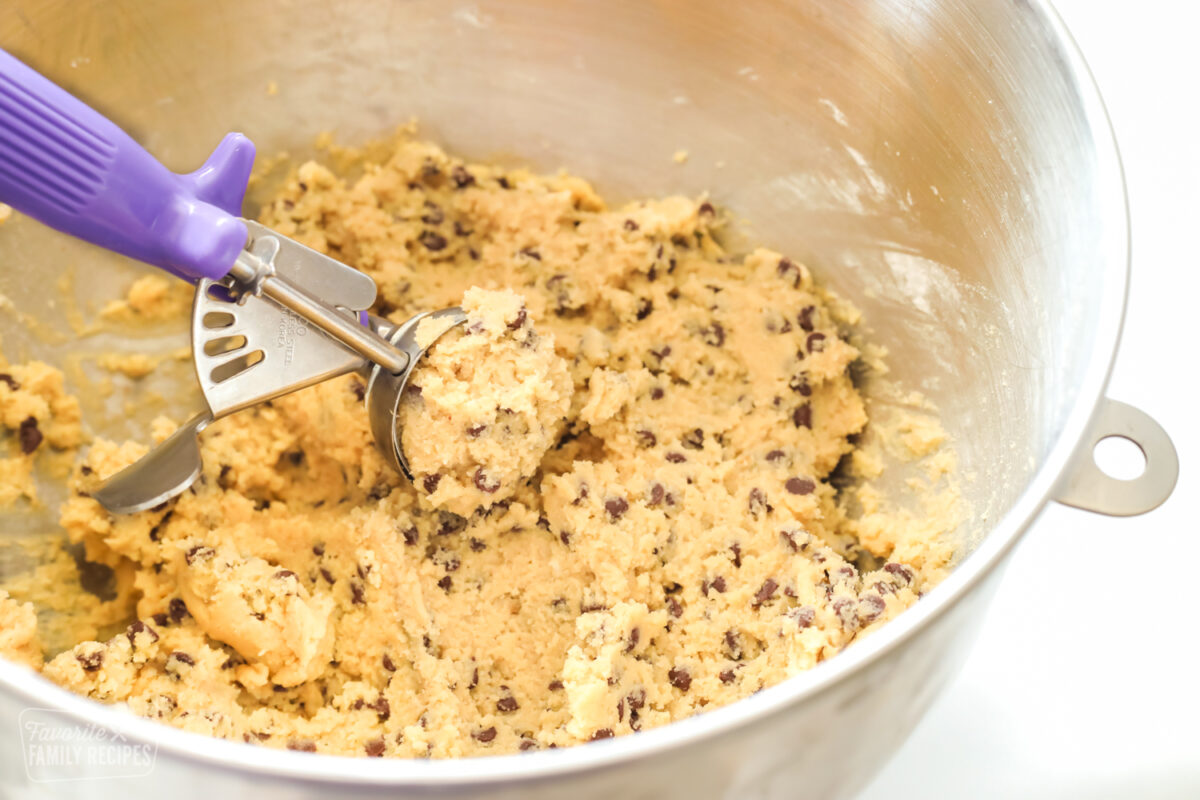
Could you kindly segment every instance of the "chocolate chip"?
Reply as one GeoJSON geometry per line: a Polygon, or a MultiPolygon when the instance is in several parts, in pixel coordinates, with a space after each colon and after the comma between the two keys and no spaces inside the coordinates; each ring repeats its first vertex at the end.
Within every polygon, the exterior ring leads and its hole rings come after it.
{"type": "Polygon", "coordinates": [[[435,492],[441,479],[441,475],[439,473],[435,473],[426,476],[423,480],[423,488],[427,494],[431,494],[435,492]]]}
{"type": "Polygon", "coordinates": [[[448,593],[452,587],[452,578],[448,575],[441,578],[437,583],[439,587],[448,593]]]}
{"type": "Polygon", "coordinates": [[[396,671],[396,666],[389,654],[384,654],[382,657],[382,665],[384,669],[390,672],[396,671]]]}
{"type": "Polygon", "coordinates": [[[6,384],[11,391],[15,392],[20,388],[19,384],[10,374],[4,373],[0,373],[0,383],[6,384]]]}
{"type": "Polygon", "coordinates": [[[418,237],[418,241],[428,250],[432,252],[437,252],[443,250],[447,245],[447,241],[445,237],[435,231],[427,230],[423,230],[418,237]]]}
{"type": "Polygon", "coordinates": [[[784,459],[786,455],[784,451],[776,449],[771,451],[766,454],[766,460],[770,462],[778,461],[784,459]]]}
{"type": "Polygon", "coordinates": [[[104,650],[95,650],[87,653],[76,654],[76,658],[82,667],[84,671],[93,672],[99,670],[103,663],[104,659],[104,650]]]}
{"type": "Polygon", "coordinates": [[[723,576],[717,576],[711,581],[704,581],[701,585],[702,594],[707,596],[710,588],[719,593],[724,593],[727,588],[726,582],[723,576]]]}
{"type": "Polygon", "coordinates": [[[592,741],[596,741],[606,739],[613,738],[614,734],[612,730],[607,728],[602,728],[593,733],[589,740],[592,741]]]}
{"type": "Polygon", "coordinates": [[[628,231],[635,231],[639,230],[639,225],[635,220],[631,219],[626,219],[624,222],[624,229],[628,231]]]}
{"type": "Polygon", "coordinates": [[[653,305],[652,301],[646,298],[640,298],[638,301],[636,313],[636,319],[640,321],[645,319],[653,312],[653,305]]]}
{"type": "Polygon", "coordinates": [[[174,623],[179,624],[184,619],[191,615],[190,614],[183,600],[179,598],[173,598],[169,603],[169,612],[171,619],[174,623]]]}
{"type": "Polygon", "coordinates": [[[295,578],[297,574],[292,571],[284,569],[276,572],[273,577],[279,579],[295,578]]]}
{"type": "Polygon", "coordinates": [[[777,582],[771,578],[767,578],[757,592],[756,592],[752,606],[756,608],[762,605],[773,597],[778,587],[777,582]]]}
{"type": "Polygon", "coordinates": [[[453,230],[455,235],[461,237],[465,237],[470,235],[474,232],[465,228],[460,221],[456,220],[453,223],[453,230]]]}
{"type": "Polygon", "coordinates": [[[429,225],[439,225],[444,221],[445,217],[444,211],[437,205],[430,201],[426,201],[424,205],[428,212],[421,217],[422,222],[429,225]]]}
{"type": "Polygon", "coordinates": [[[151,619],[158,625],[161,627],[166,627],[170,622],[168,615],[162,612],[151,615],[151,619]]]}
{"type": "Polygon", "coordinates": [[[486,425],[480,424],[471,426],[466,429],[467,434],[472,438],[476,438],[482,434],[487,429],[486,425]]]}
{"type": "Polygon", "coordinates": [[[215,554],[215,550],[211,547],[198,545],[191,548],[185,553],[185,560],[188,565],[192,565],[196,560],[203,559],[208,560],[215,554]]]}
{"type": "Polygon", "coordinates": [[[833,602],[833,608],[843,627],[850,631],[856,630],[859,624],[856,608],[857,604],[851,599],[843,598],[833,602]]]}
{"type": "Polygon", "coordinates": [[[385,751],[385,742],[383,738],[377,738],[367,741],[364,745],[364,751],[368,757],[381,757],[385,751]]]}
{"type": "Polygon", "coordinates": [[[698,207],[698,214],[702,216],[708,216],[710,217],[715,215],[715,208],[710,202],[706,201],[698,207]]]}
{"type": "Polygon", "coordinates": [[[451,171],[451,178],[456,187],[461,189],[474,184],[476,179],[474,175],[469,172],[461,165],[456,165],[451,171]]]}
{"type": "Polygon", "coordinates": [[[540,254],[535,248],[524,248],[519,251],[519,255],[535,260],[539,261],[543,260],[540,254]]]}
{"type": "Polygon", "coordinates": [[[500,481],[493,479],[489,480],[488,476],[483,472],[482,468],[477,468],[473,477],[473,481],[476,488],[481,491],[487,493],[495,493],[500,487],[500,481]]]}
{"type": "Polygon", "coordinates": [[[912,569],[906,565],[894,562],[888,562],[882,569],[897,578],[902,585],[907,585],[913,581],[914,573],[912,569]]]}
{"type": "Polygon", "coordinates": [[[672,617],[679,618],[682,616],[684,609],[680,602],[675,597],[669,597],[666,604],[668,611],[672,617]]]}
{"type": "MultiPolygon", "coordinates": [[[[522,738],[517,749],[523,752],[538,748],[538,743],[534,740],[529,738],[522,738]]],[[[550,746],[554,748],[554,745],[550,746]]]]}
{"type": "Polygon", "coordinates": [[[797,495],[807,495],[812,493],[815,489],[815,483],[811,479],[805,478],[791,477],[785,483],[785,488],[789,493],[797,495]]]}
{"type": "Polygon", "coordinates": [[[803,428],[812,429],[812,410],[810,404],[806,403],[795,408],[792,414],[792,420],[796,428],[803,428]]]}
{"type": "Polygon", "coordinates": [[[335,584],[335,579],[333,575],[327,568],[322,567],[318,569],[320,574],[324,579],[325,581],[331,585],[335,584]]]}
{"type": "Polygon", "coordinates": [[[683,447],[688,449],[699,450],[703,448],[704,438],[704,430],[697,428],[684,434],[681,438],[681,443],[683,447]]]}
{"type": "Polygon", "coordinates": [[[629,507],[628,502],[623,498],[618,497],[605,501],[605,508],[611,520],[615,521],[625,514],[629,507]]]}
{"type": "Polygon", "coordinates": [[[491,743],[497,736],[497,729],[493,726],[482,730],[471,733],[473,738],[482,743],[491,743]]]}
{"type": "Polygon", "coordinates": [[[667,462],[674,463],[682,463],[687,461],[686,456],[680,453],[673,452],[669,452],[664,455],[667,462]]]}
{"type": "Polygon", "coordinates": [[[728,629],[724,634],[724,640],[726,648],[726,654],[733,660],[741,660],[743,656],[743,650],[739,633],[734,629],[728,629]]]}
{"type": "Polygon", "coordinates": [[[193,657],[187,653],[177,650],[171,652],[168,657],[168,661],[173,660],[188,666],[195,666],[195,661],[193,657]]]}
{"type": "Polygon", "coordinates": [[[376,712],[379,722],[386,722],[390,717],[390,703],[386,698],[381,695],[372,703],[367,706],[376,712]]]}
{"type": "Polygon", "coordinates": [[[780,277],[791,281],[794,288],[798,288],[802,279],[802,273],[800,268],[788,258],[784,257],[778,263],[777,271],[780,277]]]}
{"type": "Polygon", "coordinates": [[[826,337],[824,333],[817,332],[809,334],[806,340],[806,347],[810,353],[820,352],[824,350],[826,337]]]}
{"type": "Polygon", "coordinates": [[[665,493],[664,487],[659,483],[655,483],[651,486],[650,495],[650,499],[648,505],[652,507],[659,505],[663,501],[665,493]]]}
{"type": "Polygon", "coordinates": [[[469,541],[469,547],[474,552],[480,552],[487,549],[487,545],[481,540],[473,537],[469,541]]]}
{"type": "Polygon", "coordinates": [[[561,690],[565,687],[563,681],[557,679],[552,681],[548,685],[548,690],[555,691],[561,690]]]}
{"type": "Polygon", "coordinates": [[[317,747],[314,741],[308,740],[293,739],[288,741],[286,746],[288,750],[313,753],[317,752],[317,747]]]}
{"type": "Polygon", "coordinates": [[[352,602],[357,605],[365,604],[365,588],[363,584],[353,580],[351,583],[352,602]]]}
{"type": "Polygon", "coordinates": [[[723,684],[728,684],[733,682],[736,677],[734,671],[731,669],[720,672],[718,677],[723,684]]]}
{"type": "Polygon", "coordinates": [[[692,677],[688,669],[684,667],[672,667],[668,673],[668,680],[671,685],[685,693],[689,690],[692,682],[692,677]]]}
{"type": "Polygon", "coordinates": [[[516,330],[526,323],[528,315],[526,308],[521,308],[513,322],[509,323],[506,327],[510,330],[516,330]]]}
{"type": "Polygon", "coordinates": [[[510,696],[501,697],[496,704],[497,711],[504,713],[510,713],[518,710],[519,706],[518,701],[510,695],[510,696]]]}
{"type": "Polygon", "coordinates": [[[880,595],[872,594],[868,594],[861,598],[858,609],[858,615],[860,620],[864,625],[869,624],[880,618],[886,609],[886,603],[880,595]]]}
{"type": "Polygon", "coordinates": [[[325,546],[322,544],[317,544],[312,547],[312,553],[317,556],[323,556],[325,553],[325,546]]]}
{"type": "Polygon", "coordinates": [[[716,347],[722,347],[726,339],[726,334],[725,330],[721,324],[717,322],[713,322],[711,326],[702,329],[702,335],[704,340],[708,345],[716,347]]]}
{"type": "Polygon", "coordinates": [[[20,423],[18,431],[18,437],[22,452],[27,455],[34,452],[43,440],[43,435],[39,429],[36,417],[30,416],[20,423]]]}
{"type": "Polygon", "coordinates": [[[762,512],[770,510],[765,493],[760,489],[756,487],[750,490],[748,504],[748,510],[754,517],[758,517],[762,512]]]}
{"type": "Polygon", "coordinates": [[[639,443],[642,447],[649,448],[654,447],[657,442],[656,436],[651,432],[647,430],[639,430],[636,434],[639,443]]]}
{"type": "Polygon", "coordinates": [[[806,332],[812,332],[814,329],[813,316],[815,311],[815,307],[810,305],[802,308],[798,315],[797,320],[801,329],[806,332]]]}
{"type": "Polygon", "coordinates": [[[812,396],[812,389],[809,383],[807,373],[801,372],[791,378],[788,385],[791,390],[805,397],[812,396]]]}
{"type": "Polygon", "coordinates": [[[151,643],[158,641],[159,636],[153,627],[146,625],[142,620],[136,620],[127,627],[126,633],[131,645],[136,645],[135,637],[141,633],[147,633],[151,638],[151,643]]]}
{"type": "Polygon", "coordinates": [[[792,609],[787,612],[787,616],[794,620],[799,628],[803,629],[809,627],[814,623],[816,615],[815,609],[811,606],[801,606],[792,609]]]}
{"type": "Polygon", "coordinates": [[[732,562],[735,568],[740,568],[742,564],[740,544],[735,543],[730,546],[730,550],[733,556],[732,562]]]}
{"type": "Polygon", "coordinates": [[[663,389],[659,387],[654,387],[651,391],[650,395],[651,399],[656,400],[662,399],[665,393],[663,389]]]}
{"type": "Polygon", "coordinates": [[[449,512],[439,512],[440,524],[436,534],[440,536],[456,533],[461,531],[466,528],[467,523],[466,519],[456,514],[449,512]]]}

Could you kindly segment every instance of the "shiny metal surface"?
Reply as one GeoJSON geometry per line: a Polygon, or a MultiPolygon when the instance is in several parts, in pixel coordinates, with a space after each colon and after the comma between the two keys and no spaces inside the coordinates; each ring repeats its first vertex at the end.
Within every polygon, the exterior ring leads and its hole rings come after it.
{"type": "MultiPolygon", "coordinates": [[[[706,192],[746,222],[730,239],[769,245],[807,261],[823,281],[862,309],[872,340],[888,345],[893,379],[924,392],[940,409],[959,450],[974,518],[962,532],[962,562],[951,577],[888,627],[810,672],[730,706],[667,727],[573,749],[453,762],[358,760],[315,757],[199,738],[75,698],[12,665],[0,663],[0,720],[30,705],[51,706],[158,747],[158,768],[144,779],[88,784],[89,796],[260,797],[842,797],[852,793],[899,744],[962,660],[1006,555],[1049,498],[1067,486],[1105,388],[1123,314],[1129,243],[1121,167],[1100,99],[1062,24],[1043,0],[870,0],[624,1],[620,2],[284,0],[278,3],[9,0],[0,9],[0,44],[126,126],[169,166],[189,167],[229,128],[246,131],[264,152],[308,156],[310,136],[331,129],[346,143],[385,134],[399,122],[418,117],[424,134],[467,156],[522,161],[542,170],[568,167],[614,197],[706,192]],[[690,155],[682,166],[670,158],[680,148],[690,155]]],[[[54,319],[55,293],[23,286],[13,268],[28,266],[52,277],[75,264],[89,265],[76,290],[110,298],[138,270],[15,219],[0,229],[0,290],[35,319],[54,319]]],[[[54,348],[4,316],[0,330],[9,357],[54,357],[54,348]]],[[[15,731],[0,726],[0,775],[21,781],[15,731]]],[[[113,434],[131,435],[125,422],[113,419],[113,434]]]]}
{"type": "MultiPolygon", "coordinates": [[[[368,327],[362,326],[356,316],[345,314],[332,305],[337,304],[356,311],[366,310],[374,302],[375,290],[374,282],[364,274],[329,259],[307,248],[302,249],[333,264],[347,284],[370,285],[370,299],[363,303],[361,298],[352,304],[333,300],[338,294],[339,281],[331,277],[323,281],[332,285],[325,296],[306,285],[302,278],[282,276],[275,268],[275,258],[284,241],[293,246],[297,243],[259,226],[262,232],[250,249],[243,251],[228,274],[250,294],[267,298],[304,321],[299,324],[309,323],[348,350],[393,372],[403,371],[411,363],[405,354],[395,349],[368,327]]],[[[270,326],[258,332],[270,336],[276,332],[276,326],[270,326]]]]}
{"type": "Polygon", "coordinates": [[[363,274],[252,221],[245,220],[251,239],[223,281],[199,280],[194,293],[191,316],[191,353],[204,409],[148,453],[107,480],[93,496],[111,513],[131,513],[151,508],[186,490],[201,475],[202,461],[197,436],[210,423],[234,412],[352,371],[367,371],[369,362],[349,348],[350,343],[363,344],[365,350],[403,368],[413,361],[359,321],[359,315],[375,301],[375,282],[363,274]]]}
{"type": "Polygon", "coordinates": [[[1080,442],[1076,456],[1053,495],[1056,501],[1073,507],[1113,516],[1132,516],[1148,512],[1165,502],[1175,487],[1179,469],[1178,456],[1168,435],[1152,418],[1136,408],[1107,398],[1102,403],[1088,432],[1080,442]],[[1095,448],[1099,442],[1110,437],[1120,437],[1136,443],[1146,459],[1144,471],[1138,478],[1127,480],[1118,479],[1105,474],[1096,463],[1095,448]]]}
{"type": "Polygon", "coordinates": [[[115,514],[129,514],[153,508],[186,491],[200,476],[203,465],[198,436],[214,419],[208,411],[197,414],[185,422],[168,437],[148,452],[145,456],[109,478],[92,496],[108,511],[115,514]]]}

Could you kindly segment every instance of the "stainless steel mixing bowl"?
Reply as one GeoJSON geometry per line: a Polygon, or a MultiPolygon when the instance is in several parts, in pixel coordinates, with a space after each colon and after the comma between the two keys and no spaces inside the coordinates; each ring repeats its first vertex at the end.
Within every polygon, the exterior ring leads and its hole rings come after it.
{"type": "MultiPolygon", "coordinates": [[[[339,0],[211,1],[7,0],[0,8],[0,44],[120,121],[171,167],[191,170],[228,129],[243,130],[268,154],[283,148],[300,157],[314,134],[333,129],[342,141],[361,141],[415,116],[427,135],[469,156],[515,158],[543,169],[568,166],[616,196],[705,192],[752,223],[745,236],[807,260],[827,283],[862,308],[877,340],[889,346],[894,376],[932,398],[957,442],[974,517],[963,538],[965,557],[952,576],[886,629],[804,675],[733,705],[664,728],[573,749],[461,761],[352,760],[274,751],[189,735],[77,698],[10,664],[0,664],[0,780],[12,794],[28,787],[16,718],[27,707],[49,708],[157,747],[157,765],[149,777],[87,784],[86,796],[205,797],[842,797],[864,784],[902,740],[963,659],[1008,552],[1050,499],[1113,514],[1143,513],[1170,494],[1177,465],[1169,440],[1148,417],[1103,396],[1123,317],[1129,242],[1120,164],[1100,98],[1062,23],[1042,0],[609,0],[339,0]],[[1148,455],[1147,472],[1130,483],[1106,478],[1092,463],[1093,444],[1108,433],[1132,437],[1148,455]],[[690,154],[684,166],[671,160],[679,148],[690,154]]],[[[80,294],[111,298],[136,270],[20,219],[0,229],[0,290],[35,319],[64,317],[52,278],[73,267],[80,294]]],[[[6,316],[0,330],[8,355],[62,359],[62,345],[24,332],[6,316]]]]}

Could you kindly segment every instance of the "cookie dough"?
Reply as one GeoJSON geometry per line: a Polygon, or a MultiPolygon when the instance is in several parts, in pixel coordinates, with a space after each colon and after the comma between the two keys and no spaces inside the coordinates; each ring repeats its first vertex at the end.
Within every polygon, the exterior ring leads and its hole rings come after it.
{"type": "Polygon", "coordinates": [[[82,440],[81,416],[78,400],[65,392],[62,372],[42,362],[31,362],[23,365],[0,366],[0,499],[0,509],[9,506],[23,496],[31,501],[37,499],[34,471],[35,459],[47,451],[65,451],[79,446],[82,440]]]}
{"type": "Polygon", "coordinates": [[[81,642],[49,659],[43,672],[70,689],[182,728],[264,746],[372,757],[459,757],[560,747],[637,732],[738,700],[810,668],[896,616],[943,576],[951,551],[938,532],[858,538],[847,498],[832,478],[867,422],[867,409],[849,374],[859,351],[846,340],[846,307],[815,283],[804,264],[767,249],[736,257],[719,244],[722,216],[708,200],[673,197],[610,208],[583,179],[460,162],[431,145],[405,138],[385,161],[368,163],[352,183],[315,163],[304,164],[262,213],[263,222],[368,273],[380,286],[376,312],[396,321],[465,301],[484,327],[437,345],[417,382],[427,403],[405,406],[407,434],[434,433],[408,450],[423,476],[414,487],[388,469],[372,443],[358,378],[336,379],[221,420],[203,434],[204,473],[192,490],[158,508],[130,516],[109,516],[88,492],[145,450],[143,445],[96,441],[74,478],[61,523],[91,560],[109,567],[132,600],[129,628],[104,640],[81,642]],[[499,395],[512,375],[531,376],[521,405],[509,405],[521,426],[505,430],[499,395]],[[502,454],[514,434],[533,434],[536,443],[502,454]],[[501,486],[477,494],[472,466],[501,486]],[[490,428],[472,442],[465,424],[490,428]],[[443,476],[432,492],[421,483],[435,472],[443,476]]]}
{"type": "Polygon", "coordinates": [[[428,349],[406,386],[399,413],[402,446],[416,485],[431,505],[466,516],[511,498],[520,485],[535,474],[547,451],[556,443],[563,429],[574,388],[566,363],[554,351],[554,337],[535,332],[523,298],[509,290],[493,291],[469,289],[461,302],[468,321],[444,334],[437,321],[427,318],[418,325],[417,342],[428,349]]]}

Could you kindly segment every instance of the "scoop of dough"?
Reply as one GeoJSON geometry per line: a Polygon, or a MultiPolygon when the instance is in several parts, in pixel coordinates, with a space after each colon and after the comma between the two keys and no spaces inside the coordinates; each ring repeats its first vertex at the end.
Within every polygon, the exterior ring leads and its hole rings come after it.
{"type": "Polygon", "coordinates": [[[436,339],[410,379],[399,413],[402,445],[417,487],[434,506],[465,516],[512,496],[521,483],[535,473],[544,455],[557,439],[570,405],[574,385],[565,362],[555,354],[553,336],[536,332],[522,297],[508,290],[492,291],[472,287],[461,301],[468,318],[465,324],[439,337],[433,321],[423,322],[416,334],[421,345],[436,339]]]}
{"type": "Polygon", "coordinates": [[[294,686],[316,677],[330,660],[333,646],[333,626],[330,619],[334,603],[328,596],[310,593],[296,574],[272,565],[260,558],[243,558],[230,549],[186,543],[177,560],[178,587],[189,611],[208,636],[231,645],[247,661],[264,663],[276,685],[294,686]]]}

